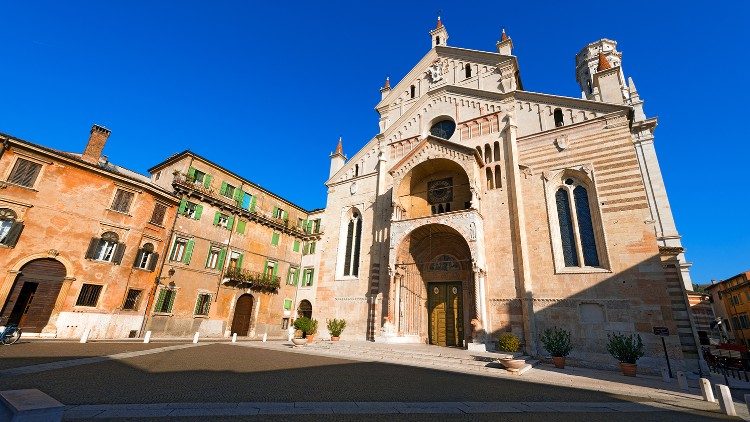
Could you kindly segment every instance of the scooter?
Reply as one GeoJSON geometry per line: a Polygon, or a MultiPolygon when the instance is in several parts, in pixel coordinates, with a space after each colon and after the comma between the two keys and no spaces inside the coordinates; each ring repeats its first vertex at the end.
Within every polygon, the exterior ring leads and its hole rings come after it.
{"type": "Polygon", "coordinates": [[[6,325],[0,325],[0,343],[4,345],[8,345],[16,343],[20,338],[22,334],[21,328],[16,324],[11,323],[6,325]]]}

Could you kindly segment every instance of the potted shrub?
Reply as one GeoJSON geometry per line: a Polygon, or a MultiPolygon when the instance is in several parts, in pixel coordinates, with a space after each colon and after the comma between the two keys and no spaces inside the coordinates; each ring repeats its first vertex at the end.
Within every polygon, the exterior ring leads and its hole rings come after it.
{"type": "Polygon", "coordinates": [[[306,338],[308,343],[313,343],[314,341],[315,335],[317,332],[318,325],[318,321],[314,319],[308,319],[309,321],[307,328],[306,327],[305,332],[306,338]]]}
{"type": "MultiPolygon", "coordinates": [[[[520,341],[517,336],[510,332],[501,333],[498,340],[498,351],[507,352],[513,354],[517,353],[520,347],[520,341]]],[[[497,361],[507,369],[505,370],[516,371],[522,368],[527,363],[522,359],[516,359],[513,355],[501,358],[497,361]]]]}
{"type": "Polygon", "coordinates": [[[570,332],[563,329],[560,329],[556,327],[545,329],[540,339],[544,347],[552,356],[555,367],[562,369],[565,367],[565,358],[570,352],[572,348],[570,340],[571,336],[570,332]]]}
{"type": "Polygon", "coordinates": [[[304,317],[295,320],[293,324],[295,329],[294,334],[292,341],[295,346],[300,346],[304,345],[307,341],[304,337],[304,329],[307,327],[308,323],[307,321],[303,321],[304,317]]]}
{"type": "Polygon", "coordinates": [[[331,336],[331,341],[339,341],[340,336],[342,332],[346,326],[346,321],[343,319],[331,319],[333,320],[328,320],[327,325],[328,330],[331,336]]]}
{"type": "Polygon", "coordinates": [[[620,362],[620,367],[623,375],[630,376],[636,376],[637,365],[636,364],[637,360],[644,355],[644,346],[641,338],[639,334],[628,335],[620,334],[608,334],[608,341],[607,348],[608,352],[620,362]]]}

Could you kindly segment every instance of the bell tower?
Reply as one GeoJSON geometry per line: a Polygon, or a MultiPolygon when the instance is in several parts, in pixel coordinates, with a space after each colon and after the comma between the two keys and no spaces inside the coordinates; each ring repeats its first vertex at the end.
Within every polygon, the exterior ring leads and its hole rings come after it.
{"type": "Polygon", "coordinates": [[[443,24],[441,20],[440,16],[438,16],[436,25],[435,29],[431,30],[430,33],[432,45],[432,49],[439,45],[442,46],[446,46],[447,44],[448,34],[447,30],[443,24]]]}

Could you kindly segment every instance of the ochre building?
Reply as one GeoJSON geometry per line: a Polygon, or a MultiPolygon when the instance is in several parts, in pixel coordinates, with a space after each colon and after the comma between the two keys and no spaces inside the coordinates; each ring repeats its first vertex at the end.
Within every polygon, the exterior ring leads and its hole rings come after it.
{"type": "Polygon", "coordinates": [[[574,347],[571,359],[593,366],[615,366],[605,347],[608,332],[640,333],[646,345],[646,356],[638,362],[642,368],[664,367],[661,339],[653,334],[653,327],[668,327],[666,342],[671,359],[681,367],[697,369],[699,357],[686,294],[691,282],[654,148],[655,118],[647,117],[633,81],[624,77],[622,57],[614,41],[603,39],[585,46],[575,57],[575,74],[582,93],[580,99],[541,93],[523,85],[518,60],[512,53],[513,41],[503,32],[495,53],[448,46],[448,31],[440,21],[430,33],[431,48],[396,85],[387,80],[376,108],[380,117],[378,133],[348,159],[340,145],[332,155],[316,301],[318,318],[345,318],[348,323],[343,338],[393,342],[413,342],[462,347],[483,347],[504,331],[520,336],[526,353],[544,355],[538,337],[545,328],[556,326],[572,331],[574,347]]]}

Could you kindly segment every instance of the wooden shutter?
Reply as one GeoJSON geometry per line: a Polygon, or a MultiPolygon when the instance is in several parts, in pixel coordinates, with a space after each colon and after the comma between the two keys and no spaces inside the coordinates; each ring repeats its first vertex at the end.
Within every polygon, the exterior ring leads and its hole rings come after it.
{"type": "Polygon", "coordinates": [[[238,188],[234,190],[234,199],[239,202],[240,204],[242,200],[244,195],[244,192],[238,188]]]}
{"type": "Polygon", "coordinates": [[[189,179],[194,182],[196,169],[195,168],[191,166],[192,167],[189,167],[187,174],[189,179]]]}
{"type": "Polygon", "coordinates": [[[309,271],[309,280],[307,286],[312,286],[313,282],[314,273],[314,269],[311,268],[309,271]]]}
{"type": "Polygon", "coordinates": [[[94,259],[100,240],[100,238],[96,238],[96,237],[91,239],[90,243],[85,256],[86,259],[94,259]]]}
{"type": "Polygon", "coordinates": [[[213,225],[216,226],[218,225],[221,214],[222,213],[218,212],[219,211],[215,212],[214,220],[213,221],[213,225]]]}
{"type": "Polygon", "coordinates": [[[198,204],[198,205],[195,206],[194,218],[195,220],[199,220],[202,214],[203,208],[203,206],[198,204]]]}
{"type": "Polygon", "coordinates": [[[227,188],[227,183],[223,181],[220,190],[220,194],[225,196],[227,188]]]}
{"type": "Polygon", "coordinates": [[[279,233],[275,232],[272,235],[271,245],[276,246],[279,244],[279,233]]]}
{"type": "Polygon", "coordinates": [[[150,271],[154,271],[158,262],[159,258],[159,254],[155,252],[151,254],[150,261],[148,264],[147,269],[150,271]]]}
{"type": "Polygon", "coordinates": [[[112,262],[117,265],[120,265],[123,258],[125,252],[126,246],[124,243],[117,243],[115,247],[115,249],[113,257],[112,262]]]}
{"type": "Polygon", "coordinates": [[[145,250],[143,249],[138,249],[133,265],[134,268],[139,268],[139,264],[143,255],[145,252],[145,250]]]}
{"type": "Polygon", "coordinates": [[[255,212],[256,202],[256,196],[253,195],[251,198],[250,204],[249,211],[254,212],[255,212]]]}
{"type": "Polygon", "coordinates": [[[166,288],[162,288],[159,292],[158,298],[155,305],[154,312],[161,312],[167,290],[166,288]]]}
{"type": "Polygon", "coordinates": [[[187,202],[184,198],[180,203],[179,205],[178,212],[180,214],[184,214],[186,210],[187,202]]]}
{"type": "Polygon", "coordinates": [[[275,278],[278,274],[279,266],[280,266],[278,262],[276,262],[273,269],[273,275],[275,278]]]}
{"type": "Polygon", "coordinates": [[[194,241],[190,239],[187,243],[184,254],[183,255],[183,263],[188,264],[190,263],[191,258],[194,247],[194,241]]]}
{"type": "Polygon", "coordinates": [[[16,245],[19,238],[24,227],[24,224],[20,222],[13,222],[11,227],[8,232],[3,242],[6,246],[13,247],[16,245]]]}
{"type": "Polygon", "coordinates": [[[212,177],[210,174],[206,174],[203,181],[205,189],[206,188],[210,188],[211,184],[212,177]]]}
{"type": "Polygon", "coordinates": [[[161,225],[163,224],[167,208],[166,206],[160,203],[156,203],[154,208],[150,222],[154,224],[161,225]]]}
{"type": "Polygon", "coordinates": [[[239,220],[237,224],[237,228],[236,231],[241,234],[243,234],[245,233],[246,221],[242,220],[239,220]]]}
{"type": "Polygon", "coordinates": [[[9,182],[27,187],[33,187],[37,177],[41,169],[41,164],[35,163],[24,159],[18,158],[8,179],[9,182]]]}
{"type": "Polygon", "coordinates": [[[234,219],[235,219],[233,215],[228,217],[227,228],[227,229],[231,231],[233,229],[234,225],[234,219]]]}
{"type": "Polygon", "coordinates": [[[169,295],[166,312],[171,313],[174,301],[177,291],[175,290],[171,290],[171,294],[169,295]]]}
{"type": "Polygon", "coordinates": [[[223,268],[223,266],[226,256],[226,249],[221,249],[217,260],[217,268],[223,268]]]}
{"type": "Polygon", "coordinates": [[[295,252],[299,252],[300,247],[300,243],[299,240],[294,240],[293,247],[293,251],[295,252]]]}
{"type": "Polygon", "coordinates": [[[239,270],[242,266],[243,256],[245,255],[241,254],[240,254],[237,260],[236,268],[237,267],[239,270]]]}

